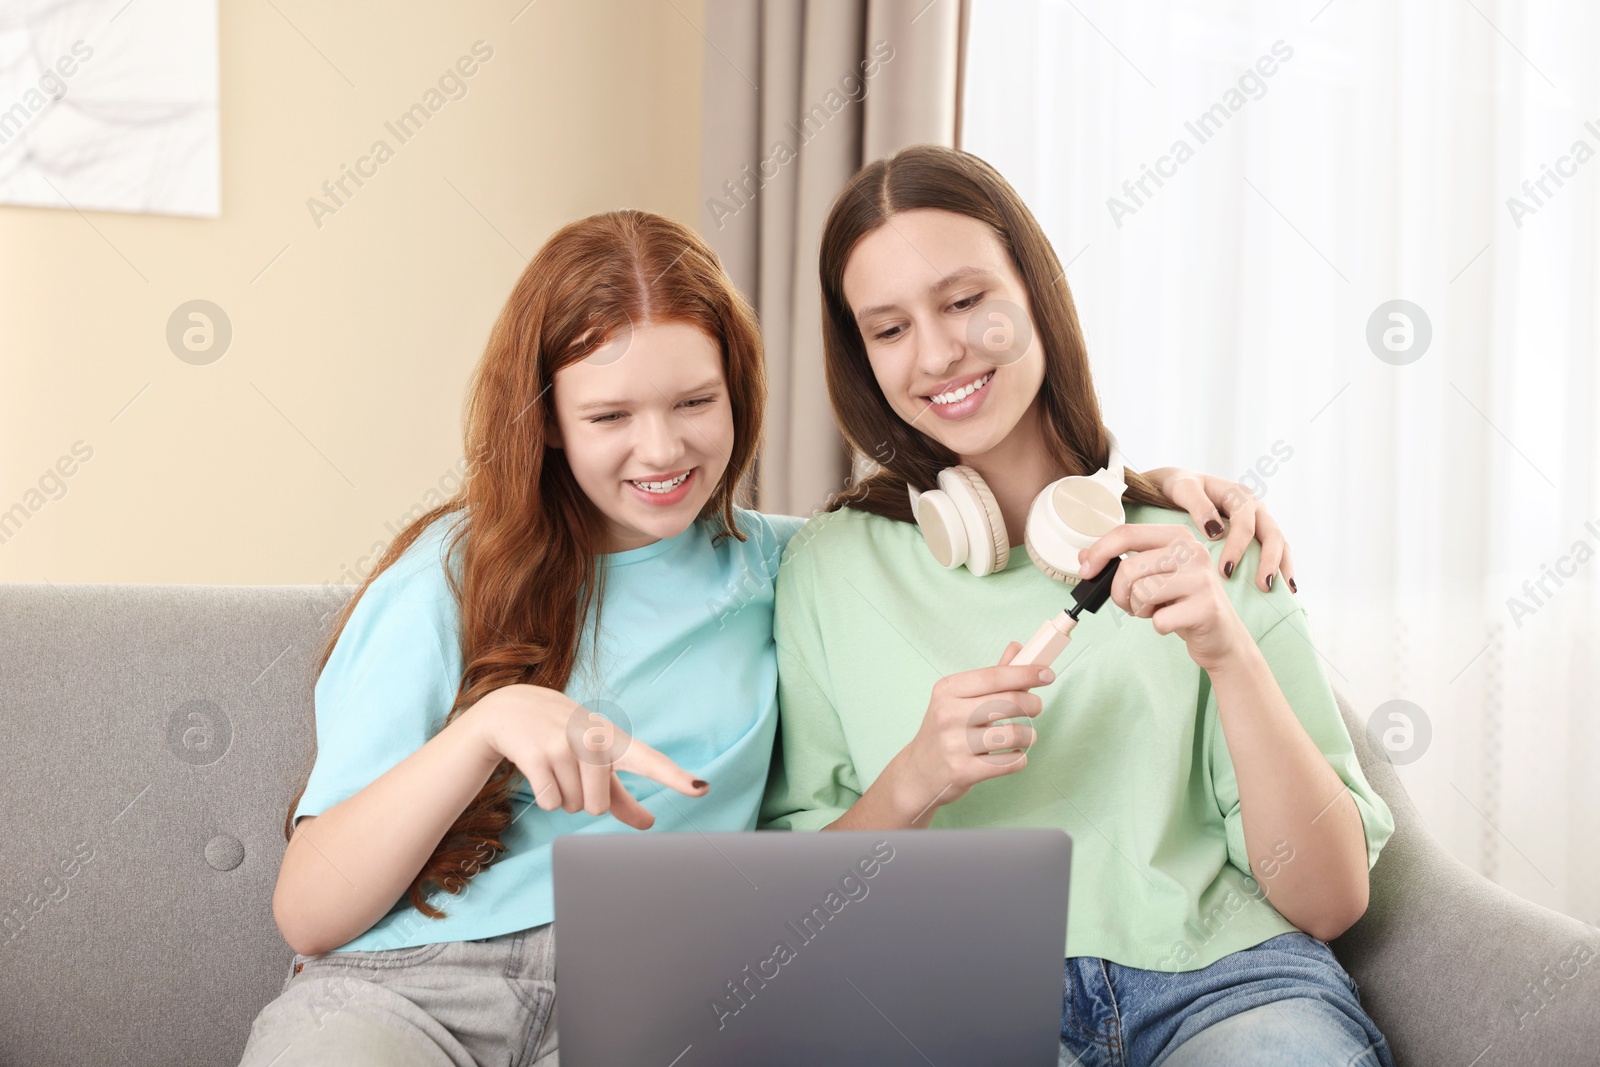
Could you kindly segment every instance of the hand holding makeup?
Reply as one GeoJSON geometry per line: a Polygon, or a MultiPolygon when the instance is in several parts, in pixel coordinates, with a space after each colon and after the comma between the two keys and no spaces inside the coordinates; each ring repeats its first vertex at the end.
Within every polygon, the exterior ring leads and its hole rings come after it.
{"type": "Polygon", "coordinates": [[[1007,649],[999,665],[955,673],[936,681],[924,720],[912,741],[893,759],[884,774],[897,776],[896,792],[905,799],[900,806],[909,814],[921,812],[915,825],[925,825],[933,810],[966,794],[978,782],[1022,770],[1037,733],[1031,725],[999,720],[1037,716],[1043,708],[1041,698],[1027,690],[1051,682],[1055,674],[1047,668],[1015,665],[1010,662],[1019,647],[1014,641],[1007,649]]]}
{"type": "Polygon", "coordinates": [[[647,777],[690,797],[704,796],[709,784],[694,777],[661,752],[617,728],[615,724],[558,691],[537,685],[513,684],[493,691],[479,702],[488,712],[482,733],[487,743],[500,757],[511,761],[527,778],[536,803],[547,812],[559,806],[571,814],[581,810],[597,816],[609,812],[624,824],[641,830],[650,829],[655,817],[630,794],[616,773],[621,769],[647,777]]]}
{"type": "Polygon", "coordinates": [[[1090,547],[1080,552],[1080,574],[1091,580],[1109,560],[1126,553],[1111,583],[1110,598],[1133,618],[1150,618],[1158,634],[1176,633],[1184,640],[1191,658],[1205,670],[1221,667],[1254,643],[1237,614],[1207,551],[1188,526],[1160,524],[1121,524],[1106,533],[1090,547]]]}

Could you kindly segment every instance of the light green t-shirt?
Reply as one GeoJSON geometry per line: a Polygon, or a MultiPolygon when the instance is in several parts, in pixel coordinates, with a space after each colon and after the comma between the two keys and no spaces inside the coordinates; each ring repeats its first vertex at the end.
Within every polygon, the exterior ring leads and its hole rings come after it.
{"type": "MultiPolygon", "coordinates": [[[[1128,966],[1165,971],[1193,970],[1296,928],[1276,911],[1249,870],[1236,780],[1208,676],[1191,658],[1178,634],[1158,635],[1150,620],[1131,617],[1109,601],[1096,613],[1083,612],[1050,686],[1034,689],[1045,701],[1025,769],[981,783],[936,813],[932,827],[1045,827],[1066,830],[1074,843],[1065,956],[1096,956],[1128,966]]],[[[1004,570],[983,578],[937,565],[915,526],[848,509],[815,517],[793,537],[780,566],[774,629],[779,665],[780,741],[762,809],[763,826],[820,830],[847,810],[916,733],[924,717],[934,682],[947,674],[995,664],[1009,641],[1026,641],[1042,623],[1071,604],[1070,587],[1042,575],[1019,545],[1004,570]]],[[[1269,594],[1254,587],[1261,545],[1253,541],[1226,589],[1299,721],[1352,793],[1365,828],[1369,869],[1394,828],[1389,809],[1364,778],[1298,600],[1280,581],[1269,594]]],[[[1179,511],[1130,504],[1128,522],[1194,525],[1179,511]]],[[[1199,538],[1219,563],[1223,542],[1199,538]]]]}

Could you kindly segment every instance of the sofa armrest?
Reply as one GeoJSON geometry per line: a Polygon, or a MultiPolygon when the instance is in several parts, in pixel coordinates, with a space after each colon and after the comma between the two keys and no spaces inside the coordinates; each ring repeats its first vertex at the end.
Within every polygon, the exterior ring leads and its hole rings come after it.
{"type": "Polygon", "coordinates": [[[1463,865],[1429,836],[1385,752],[1368,738],[1343,695],[1337,697],[1366,776],[1392,810],[1397,828],[1372,870],[1369,909],[1359,922],[1331,945],[1359,988],[1363,1005],[1384,1033],[1400,1067],[1491,1067],[1498,1064],[1584,1064],[1600,1058],[1600,930],[1516,896],[1463,865]]]}

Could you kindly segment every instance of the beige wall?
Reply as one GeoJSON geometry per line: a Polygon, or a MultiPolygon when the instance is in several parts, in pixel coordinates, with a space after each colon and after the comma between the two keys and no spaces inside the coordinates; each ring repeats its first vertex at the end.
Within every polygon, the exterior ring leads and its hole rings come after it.
{"type": "Polygon", "coordinates": [[[391,537],[401,518],[452,479],[461,459],[460,411],[467,377],[525,259],[563,222],[619,206],[651,209],[697,226],[702,4],[693,0],[538,0],[515,18],[524,1],[330,5],[284,0],[220,5],[222,217],[201,219],[0,206],[0,581],[262,584],[335,582],[391,537]],[[200,297],[221,306],[233,325],[230,349],[208,366],[181,362],[166,344],[167,320],[180,304],[200,297]],[[383,126],[421,98],[480,39],[494,52],[466,81],[466,96],[449,101],[404,145],[383,126]],[[382,137],[395,152],[319,229],[306,203],[382,137]]]}

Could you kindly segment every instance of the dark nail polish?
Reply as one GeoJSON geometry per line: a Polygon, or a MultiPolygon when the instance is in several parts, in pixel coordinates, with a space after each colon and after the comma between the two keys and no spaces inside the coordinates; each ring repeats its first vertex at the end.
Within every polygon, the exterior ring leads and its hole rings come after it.
{"type": "Polygon", "coordinates": [[[1215,519],[1207,520],[1205,528],[1207,535],[1213,539],[1221,536],[1223,532],[1222,526],[1215,519]]]}
{"type": "Polygon", "coordinates": [[[1231,578],[1234,570],[1234,565],[1231,561],[1224,564],[1223,570],[1226,578],[1231,578]]]}
{"type": "Polygon", "coordinates": [[[697,778],[692,781],[692,785],[697,789],[704,789],[708,787],[708,783],[705,781],[697,778]]]}
{"type": "Polygon", "coordinates": [[[1288,583],[1290,588],[1293,593],[1298,593],[1297,586],[1295,581],[1292,577],[1288,579],[1288,583]]]}
{"type": "Polygon", "coordinates": [[[1269,592],[1273,589],[1275,575],[1269,574],[1266,580],[1266,587],[1269,592]]]}

